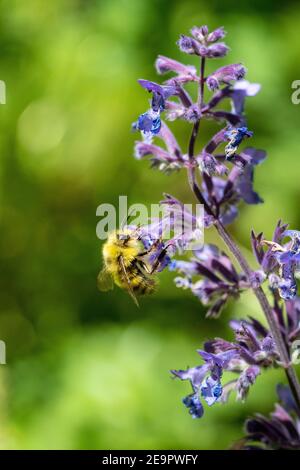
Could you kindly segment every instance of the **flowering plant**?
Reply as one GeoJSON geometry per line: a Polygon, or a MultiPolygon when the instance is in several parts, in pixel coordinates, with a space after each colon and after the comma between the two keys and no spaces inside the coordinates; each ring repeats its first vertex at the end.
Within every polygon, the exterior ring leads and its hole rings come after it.
{"type": "MultiPolygon", "coordinates": [[[[231,392],[235,392],[238,400],[245,400],[250,389],[263,369],[280,366],[286,374],[288,386],[278,388],[280,401],[271,417],[256,416],[246,422],[246,437],[239,443],[238,448],[300,448],[300,386],[291,357],[292,342],[300,337],[300,300],[297,296],[296,274],[300,259],[300,232],[289,228],[279,220],[271,240],[266,239],[262,233],[251,232],[251,243],[258,265],[256,270],[252,270],[226,227],[238,216],[238,206],[243,202],[247,204],[259,204],[264,201],[254,189],[254,174],[256,167],[264,161],[267,153],[253,147],[243,147],[247,140],[253,137],[253,132],[248,129],[244,111],[245,99],[259,93],[260,86],[245,80],[246,68],[240,63],[223,66],[206,76],[205,69],[207,60],[224,57],[230,49],[222,41],[226,33],[222,27],[210,32],[206,26],[192,27],[190,36],[181,35],[177,44],[183,53],[200,57],[199,73],[196,67],[159,55],[155,64],[158,75],[173,74],[161,84],[146,80],[138,80],[139,84],[151,94],[150,108],[138,117],[132,128],[141,133],[142,140],[135,142],[135,155],[137,159],[149,158],[154,168],[169,173],[176,170],[186,171],[190,187],[197,200],[204,206],[204,224],[207,229],[211,227],[216,230],[239,265],[239,273],[228,256],[215,245],[206,245],[194,251],[188,260],[178,259],[178,244],[171,243],[173,249],[168,251],[168,245],[160,244],[161,270],[167,268],[177,273],[175,284],[180,288],[187,289],[208,307],[207,316],[217,318],[230,297],[238,297],[243,291],[251,289],[259,302],[267,321],[267,327],[253,317],[230,322],[234,337],[231,341],[219,338],[206,342],[199,352],[203,364],[184,370],[172,370],[173,376],[190,382],[192,390],[182,401],[193,418],[201,418],[204,412],[204,401],[209,406],[226,401],[231,392]],[[192,126],[191,134],[186,153],[181,149],[173,133],[162,118],[163,113],[167,121],[182,119],[192,126]],[[195,143],[199,133],[201,121],[205,119],[212,119],[222,126],[198,154],[195,150],[195,143]],[[188,83],[197,86],[198,95],[195,103],[185,87],[188,83]],[[223,382],[223,371],[230,371],[236,373],[236,378],[228,383],[223,382]],[[219,109],[228,99],[231,104],[231,111],[219,109]],[[269,290],[271,301],[267,298],[263,285],[269,290]],[[205,92],[210,95],[205,99],[205,92]]],[[[168,195],[164,203],[170,208],[176,199],[168,195]]]]}

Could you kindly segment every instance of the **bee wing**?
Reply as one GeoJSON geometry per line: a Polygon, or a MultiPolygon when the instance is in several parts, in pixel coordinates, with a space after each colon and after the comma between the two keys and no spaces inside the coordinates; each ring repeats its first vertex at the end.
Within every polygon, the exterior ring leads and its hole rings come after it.
{"type": "Polygon", "coordinates": [[[105,292],[110,290],[113,289],[113,280],[111,276],[105,268],[103,268],[99,273],[97,277],[97,286],[100,291],[105,292]]]}
{"type": "Polygon", "coordinates": [[[127,286],[129,295],[131,296],[133,300],[137,307],[139,307],[139,304],[137,299],[132,290],[132,289],[129,277],[128,276],[124,262],[122,255],[120,258],[120,264],[122,268],[126,281],[127,286]]]}

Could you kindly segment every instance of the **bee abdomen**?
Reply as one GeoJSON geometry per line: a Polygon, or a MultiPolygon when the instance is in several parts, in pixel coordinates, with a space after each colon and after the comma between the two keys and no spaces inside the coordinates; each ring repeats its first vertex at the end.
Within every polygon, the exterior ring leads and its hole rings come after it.
{"type": "Polygon", "coordinates": [[[156,285],[156,284],[155,280],[147,277],[143,277],[145,278],[141,278],[137,281],[136,281],[132,287],[133,291],[139,295],[145,295],[153,293],[155,289],[156,285]]]}

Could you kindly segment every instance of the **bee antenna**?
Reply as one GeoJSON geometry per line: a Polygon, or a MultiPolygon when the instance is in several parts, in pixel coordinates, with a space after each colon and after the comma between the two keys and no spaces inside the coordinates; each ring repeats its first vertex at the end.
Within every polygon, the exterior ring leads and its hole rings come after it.
{"type": "Polygon", "coordinates": [[[132,214],[136,212],[135,211],[133,208],[126,216],[121,223],[121,227],[120,225],[121,230],[123,230],[128,221],[132,215],[132,214]]]}

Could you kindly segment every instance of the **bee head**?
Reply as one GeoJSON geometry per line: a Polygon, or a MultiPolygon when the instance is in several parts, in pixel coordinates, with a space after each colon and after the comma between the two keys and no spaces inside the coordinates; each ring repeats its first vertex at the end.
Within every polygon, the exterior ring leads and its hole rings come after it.
{"type": "Polygon", "coordinates": [[[121,244],[125,244],[129,241],[130,237],[130,234],[122,232],[120,232],[116,234],[117,241],[121,243],[121,244]]]}

